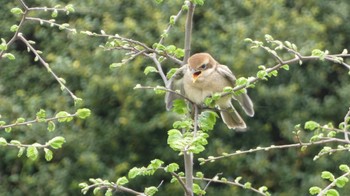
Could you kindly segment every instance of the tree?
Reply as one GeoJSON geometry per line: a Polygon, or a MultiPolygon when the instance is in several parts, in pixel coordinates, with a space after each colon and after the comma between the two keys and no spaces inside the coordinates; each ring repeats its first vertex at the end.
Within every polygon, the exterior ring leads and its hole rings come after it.
{"type": "MultiPolygon", "coordinates": [[[[347,40],[341,36],[334,41],[338,47],[328,47],[327,39],[318,39],[328,33],[330,37],[341,29],[346,30],[342,25],[346,15],[330,10],[339,8],[334,4],[316,1],[304,2],[275,1],[267,4],[263,2],[207,2],[195,11],[192,35],[192,52],[207,50],[239,73],[246,73],[247,77],[240,77],[235,92],[248,87],[253,98],[258,110],[256,117],[248,121],[250,129],[246,134],[225,131],[221,124],[214,126],[215,131],[203,132],[195,143],[194,154],[206,148],[202,155],[201,163],[217,160],[213,164],[195,165],[195,171],[204,171],[196,174],[197,184],[192,191],[199,193],[205,190],[209,195],[222,187],[213,182],[230,183],[236,186],[226,188],[222,193],[251,194],[247,190],[236,188],[241,186],[257,192],[265,192],[268,186],[271,193],[282,193],[303,184],[300,191],[304,193],[313,185],[327,188],[311,188],[313,193],[324,190],[334,192],[330,185],[346,183],[347,170],[345,165],[341,165],[342,174],[335,168],[345,159],[341,155],[333,156],[333,161],[321,159],[313,163],[312,156],[319,153],[316,144],[323,145],[327,142],[347,142],[341,132],[341,127],[327,125],[329,120],[336,123],[344,121],[346,130],[346,98],[348,94],[346,69],[336,64],[349,65],[341,57],[347,57],[346,49],[342,54],[342,46],[346,45],[347,40]],[[333,181],[323,186],[319,173],[323,170],[329,170],[336,173],[323,172],[321,177],[333,181]],[[297,49],[294,43],[278,40],[293,40],[302,49],[297,49]],[[331,55],[325,48],[331,51],[339,51],[339,55],[331,55]],[[266,34],[265,41],[254,41],[266,34]],[[327,23],[330,17],[339,23],[327,23]],[[247,45],[262,50],[248,50],[247,45]],[[286,21],[297,29],[292,31],[286,21]],[[305,133],[302,127],[314,131],[305,133]],[[283,151],[277,148],[288,148],[287,154],[283,151]],[[302,147],[302,152],[291,147],[302,147]],[[298,69],[299,59],[304,63],[298,69]],[[265,29],[256,24],[266,24],[265,29]],[[217,158],[216,155],[223,155],[224,159],[217,158]],[[293,126],[306,122],[304,126],[293,126]],[[289,69],[283,72],[280,68],[289,69]],[[205,180],[210,182],[206,187],[205,180]],[[302,161],[295,161],[303,157],[302,161]],[[214,8],[209,10],[206,6],[214,8]]],[[[169,120],[173,114],[164,113],[164,108],[159,103],[163,96],[146,89],[154,89],[156,93],[164,93],[162,71],[181,65],[181,56],[189,51],[180,49],[184,34],[180,29],[185,25],[184,14],[190,5],[205,3],[200,1],[186,2],[164,2],[158,5],[147,1],[135,3],[121,1],[112,3],[107,1],[105,5],[90,2],[76,3],[77,14],[69,17],[78,33],[72,34],[50,30],[25,29],[34,40],[41,40],[37,48],[45,48],[44,53],[53,70],[65,76],[66,84],[58,77],[59,84],[68,86],[79,106],[89,108],[93,114],[85,123],[79,120],[59,127],[67,142],[51,164],[23,161],[32,166],[38,163],[37,171],[31,173],[40,176],[38,183],[21,177],[14,181],[24,187],[22,193],[29,189],[55,194],[76,194],[77,184],[95,175],[108,179],[119,179],[112,182],[92,178],[90,184],[82,184],[84,192],[91,187],[118,189],[126,191],[140,190],[150,194],[157,189],[160,179],[166,179],[158,188],[160,192],[179,194],[181,183],[168,184],[171,175],[179,182],[185,182],[178,171],[183,169],[181,162],[164,141],[174,138],[169,144],[173,149],[182,151],[180,146],[174,146],[176,142],[191,138],[190,132],[186,134],[173,130],[168,132],[169,139],[163,131],[169,128],[169,120]],[[50,181],[47,191],[41,188],[46,181],[48,172],[59,178],[71,180],[56,187],[56,180],[50,181]],[[164,12],[168,16],[170,12],[179,14],[170,17],[168,27],[165,20],[154,24],[164,12]],[[160,169],[169,174],[156,174],[151,181],[139,176],[152,174],[160,169]],[[90,5],[106,11],[102,14],[87,11],[90,5]],[[129,172],[129,179],[138,176],[129,183],[124,177],[129,172]],[[169,28],[160,38],[156,33],[169,28]],[[103,51],[96,47],[106,41],[103,51]],[[110,71],[104,65],[109,65],[118,68],[110,71]],[[141,83],[134,92],[129,92],[137,83],[141,83]],[[156,149],[154,153],[147,152],[149,148],[156,149]],[[120,52],[120,48],[127,51],[123,56],[120,52]],[[151,18],[150,22],[141,22],[146,18],[151,18]],[[146,8],[151,11],[138,14],[146,8]],[[152,160],[147,167],[133,167],[148,164],[152,160]],[[114,25],[114,20],[123,25],[114,25]],[[62,48],[62,43],[71,43],[62,48]],[[76,97],[83,97],[83,103],[76,97]],[[87,16],[82,20],[78,15],[87,16]],[[148,153],[153,158],[142,155],[148,153]],[[141,75],[144,70],[146,77],[141,75]],[[118,31],[119,36],[113,34],[118,31]]],[[[29,84],[28,90],[23,90],[23,84],[28,85],[26,80],[14,84],[17,93],[23,97],[21,101],[9,92],[5,93],[10,101],[5,105],[16,105],[25,111],[19,115],[2,111],[10,119],[15,119],[19,116],[28,117],[42,108],[51,116],[66,119],[68,113],[54,114],[62,110],[72,111],[73,101],[60,93],[54,80],[49,83],[52,90],[46,90],[44,104],[35,95],[46,87],[29,84]],[[33,101],[32,108],[24,107],[33,101]]],[[[25,72],[24,78],[38,79],[46,72],[32,65],[35,71],[25,72]]],[[[332,147],[327,145],[319,154],[347,150],[346,145],[332,147]]],[[[59,13],[57,7],[50,10],[49,16],[65,20],[69,19],[59,13]]],[[[21,73],[17,57],[15,63],[5,73],[21,73]]],[[[177,121],[176,128],[189,126],[190,119],[177,121]]],[[[71,27],[47,20],[49,24],[76,32],[71,27]]],[[[215,123],[214,113],[206,113],[203,117],[209,117],[205,122],[215,123]]],[[[11,51],[15,57],[21,56],[24,63],[28,61],[24,53],[18,54],[11,51]]],[[[8,75],[0,82],[12,87],[8,75]]],[[[30,133],[23,136],[27,141],[36,141],[30,133]]],[[[8,45],[20,51],[24,48],[13,44],[8,45]]],[[[9,165],[15,159],[9,158],[5,165],[9,165]]],[[[177,111],[187,110],[181,104],[177,111]]],[[[10,157],[11,150],[3,152],[10,157]]],[[[15,179],[15,174],[5,174],[15,179]]],[[[342,2],[343,8],[349,4],[342,2]]],[[[39,134],[48,137],[46,132],[39,134]]],[[[69,112],[76,115],[80,112],[69,112]]]]}

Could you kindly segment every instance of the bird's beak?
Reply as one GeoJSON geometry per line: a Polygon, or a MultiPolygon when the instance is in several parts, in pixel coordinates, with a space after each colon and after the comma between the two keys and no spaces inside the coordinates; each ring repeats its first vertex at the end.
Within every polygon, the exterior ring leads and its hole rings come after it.
{"type": "Polygon", "coordinates": [[[201,71],[196,71],[192,73],[192,78],[194,84],[198,78],[201,74],[201,71]]]}

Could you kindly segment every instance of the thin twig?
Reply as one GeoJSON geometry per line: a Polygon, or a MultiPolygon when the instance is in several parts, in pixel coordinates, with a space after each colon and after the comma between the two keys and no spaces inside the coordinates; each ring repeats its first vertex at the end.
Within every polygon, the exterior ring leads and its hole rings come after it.
{"type": "Polygon", "coordinates": [[[336,186],[337,180],[337,179],[345,177],[350,175],[350,171],[348,172],[347,172],[342,175],[336,179],[321,191],[319,192],[317,196],[322,196],[326,195],[327,191],[333,187],[336,186]]]}
{"type": "Polygon", "coordinates": [[[0,129],[3,129],[16,126],[25,126],[35,123],[43,122],[47,122],[60,119],[72,117],[76,117],[78,115],[76,114],[70,114],[68,115],[56,117],[54,117],[43,119],[39,119],[41,120],[37,119],[28,121],[19,123],[16,123],[5,125],[0,126],[0,129]]]}
{"type": "Polygon", "coordinates": [[[30,50],[38,59],[41,63],[47,69],[60,85],[62,89],[66,90],[74,100],[78,99],[65,85],[61,80],[51,69],[48,63],[41,57],[37,51],[20,32],[18,35],[19,39],[23,41],[30,50]]]}
{"type": "Polygon", "coordinates": [[[181,178],[179,175],[174,172],[171,172],[172,176],[174,176],[178,181],[185,191],[186,195],[191,195],[190,190],[188,190],[185,183],[181,178]]]}
{"type": "Polygon", "coordinates": [[[151,53],[153,54],[147,55],[147,56],[152,59],[152,60],[156,65],[158,72],[162,79],[165,85],[166,84],[168,83],[168,81],[164,73],[161,65],[159,61],[158,61],[155,53],[151,53]]]}
{"type": "Polygon", "coordinates": [[[213,161],[227,157],[250,153],[261,151],[267,151],[275,149],[281,149],[297,147],[308,146],[321,144],[333,142],[337,141],[338,142],[349,144],[350,142],[348,141],[336,138],[329,138],[322,140],[313,142],[303,143],[299,141],[299,143],[290,144],[282,145],[273,145],[266,147],[258,147],[254,149],[244,150],[237,150],[236,152],[220,156],[216,157],[212,157],[207,159],[201,159],[201,163],[204,163],[213,161]]]}
{"type": "MultiPolygon", "coordinates": [[[[183,11],[183,6],[174,18],[173,21],[174,19],[174,23],[176,23],[180,17],[183,11]]],[[[168,34],[170,30],[173,25],[174,24],[171,24],[169,23],[167,28],[166,29],[163,33],[163,35],[168,34]]],[[[165,36],[161,36],[161,38],[158,43],[158,44],[162,44],[165,38],[165,36]]]]}
{"type": "MultiPolygon", "coordinates": [[[[240,188],[245,188],[246,190],[246,186],[243,184],[231,181],[225,181],[216,179],[204,178],[193,177],[194,180],[199,180],[218,183],[225,184],[227,184],[242,187],[240,188]]],[[[252,187],[248,188],[248,189],[265,196],[268,195],[260,191],[259,190],[252,187]]]]}

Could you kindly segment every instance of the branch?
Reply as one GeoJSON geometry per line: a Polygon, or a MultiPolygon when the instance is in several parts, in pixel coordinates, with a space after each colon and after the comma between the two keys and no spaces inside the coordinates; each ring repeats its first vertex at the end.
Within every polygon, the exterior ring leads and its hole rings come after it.
{"type": "Polygon", "coordinates": [[[78,100],[81,98],[76,97],[65,85],[63,79],[58,77],[51,69],[48,63],[40,56],[38,52],[29,42],[26,38],[25,39],[21,33],[19,33],[18,36],[21,41],[23,41],[30,50],[36,57],[41,63],[56,80],[60,85],[62,90],[66,90],[74,100],[78,100]]]}
{"type": "Polygon", "coordinates": [[[207,162],[213,162],[213,161],[227,157],[235,156],[238,155],[251,153],[259,151],[267,151],[277,149],[291,148],[296,147],[300,147],[307,146],[316,145],[333,142],[339,142],[343,143],[350,144],[350,142],[345,140],[343,140],[336,138],[326,138],[326,139],[314,142],[311,142],[303,143],[299,141],[299,143],[290,144],[282,145],[273,145],[266,147],[258,147],[254,149],[245,150],[241,151],[242,150],[237,150],[236,152],[216,157],[212,157],[212,156],[206,159],[202,158],[201,158],[198,160],[202,163],[199,164],[204,164],[207,162]]]}
{"type": "Polygon", "coordinates": [[[181,186],[182,186],[185,191],[186,195],[191,195],[190,189],[189,191],[186,186],[186,185],[179,175],[174,172],[171,172],[171,175],[175,177],[179,182],[181,186]]]}
{"type": "Polygon", "coordinates": [[[144,54],[147,56],[152,59],[152,60],[155,64],[157,68],[158,72],[162,79],[165,85],[166,84],[168,83],[168,81],[164,73],[161,65],[159,61],[158,61],[155,53],[151,53],[153,54],[144,54]]]}
{"type": "Polygon", "coordinates": [[[145,86],[137,85],[133,88],[136,89],[145,89],[160,90],[170,92],[175,94],[190,102],[191,104],[192,102],[192,101],[184,95],[177,91],[175,91],[171,89],[166,88],[161,86],[154,87],[150,86],[145,86]]]}
{"type": "Polygon", "coordinates": [[[51,26],[55,26],[59,28],[61,30],[65,29],[73,33],[76,33],[77,32],[76,29],[72,28],[68,28],[69,24],[67,23],[61,24],[55,23],[55,20],[53,19],[47,20],[39,18],[33,17],[26,17],[27,20],[39,22],[40,24],[45,23],[49,24],[51,26]]]}
{"type": "Polygon", "coordinates": [[[17,123],[19,122],[17,122],[12,124],[4,125],[0,125],[0,129],[4,129],[13,127],[18,126],[27,126],[34,123],[45,122],[45,123],[50,121],[62,119],[73,117],[79,116],[78,115],[77,113],[74,114],[69,114],[65,116],[59,116],[43,119],[39,119],[38,116],[35,120],[31,120],[24,122],[17,123]]]}
{"type": "Polygon", "coordinates": [[[215,179],[215,177],[211,179],[209,178],[203,178],[193,177],[194,180],[200,180],[210,182],[220,183],[223,184],[227,184],[241,187],[242,188],[251,190],[261,195],[267,196],[268,194],[265,193],[259,190],[249,186],[247,182],[247,184],[242,184],[237,181],[234,182],[232,181],[223,180],[215,179]]]}
{"type": "Polygon", "coordinates": [[[162,44],[166,36],[169,32],[171,28],[173,25],[174,24],[177,22],[181,15],[184,10],[184,7],[182,7],[178,13],[177,14],[177,15],[171,17],[173,17],[172,20],[174,20],[170,22],[168,26],[164,31],[159,42],[158,43],[158,44],[162,44]]]}
{"type": "Polygon", "coordinates": [[[193,17],[195,8],[195,4],[194,3],[190,1],[189,4],[189,9],[187,13],[186,23],[185,32],[185,40],[184,47],[185,53],[182,64],[186,64],[189,57],[190,57],[191,49],[191,41],[192,29],[193,17]]]}
{"type": "Polygon", "coordinates": [[[338,179],[343,178],[350,175],[350,171],[349,171],[344,174],[338,177],[338,178],[333,180],[332,183],[331,183],[321,191],[319,192],[317,196],[322,196],[326,195],[327,191],[333,187],[336,186],[337,180],[338,179]]]}
{"type": "Polygon", "coordinates": [[[105,188],[106,189],[111,188],[117,191],[120,191],[128,193],[139,196],[147,196],[144,193],[140,192],[134,190],[123,186],[108,182],[100,182],[102,183],[97,183],[87,186],[85,186],[82,190],[83,194],[87,192],[88,190],[93,188],[97,188],[97,187],[101,189],[105,188]]]}
{"type": "Polygon", "coordinates": [[[350,106],[349,109],[347,113],[344,118],[344,126],[343,130],[344,132],[344,136],[345,140],[350,141],[348,136],[349,132],[347,130],[348,123],[350,120],[350,106]]]}
{"type": "Polygon", "coordinates": [[[123,42],[126,42],[127,44],[109,47],[102,47],[106,50],[113,50],[115,49],[129,51],[135,54],[136,54],[142,51],[143,55],[148,57],[147,55],[154,53],[160,56],[162,56],[166,58],[171,60],[177,64],[181,65],[183,61],[181,61],[174,56],[168,54],[162,51],[156,50],[139,41],[128,38],[123,37],[119,35],[100,34],[91,32],[89,31],[82,31],[79,33],[85,34],[89,36],[100,37],[102,37],[110,39],[114,39],[119,40],[123,42]],[[141,49],[137,48],[136,46],[139,46],[144,49],[141,49]],[[132,45],[136,45],[134,46],[132,46],[132,45]]]}
{"type": "MultiPolygon", "coordinates": [[[[23,14],[17,29],[14,34],[10,40],[6,45],[7,45],[7,49],[17,38],[18,40],[18,35],[24,24],[26,19],[26,15],[27,16],[29,12],[28,13],[28,8],[22,0],[20,2],[22,3],[25,8],[25,10],[23,14]]],[[[1,60],[6,50],[0,52],[0,60],[1,60]]]]}

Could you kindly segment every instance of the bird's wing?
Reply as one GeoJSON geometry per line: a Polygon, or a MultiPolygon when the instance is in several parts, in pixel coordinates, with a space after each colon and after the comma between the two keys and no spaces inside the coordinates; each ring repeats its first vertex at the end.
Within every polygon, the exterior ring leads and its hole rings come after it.
{"type": "MultiPolygon", "coordinates": [[[[240,104],[244,110],[246,114],[250,116],[254,116],[254,111],[253,104],[250,98],[247,94],[248,93],[242,93],[238,95],[234,95],[234,97],[240,104]]],[[[234,87],[236,83],[236,78],[229,68],[227,66],[223,65],[218,65],[217,70],[219,74],[223,76],[228,80],[229,80],[232,85],[232,87],[234,87]]]]}
{"type": "MultiPolygon", "coordinates": [[[[185,71],[185,70],[187,67],[187,65],[184,65],[177,70],[171,78],[166,85],[167,88],[173,90],[173,91],[178,90],[182,93],[184,92],[183,87],[183,78],[185,71]]],[[[169,110],[173,107],[173,101],[176,99],[182,98],[180,96],[174,93],[170,92],[166,92],[165,97],[166,109],[169,110]]]]}

